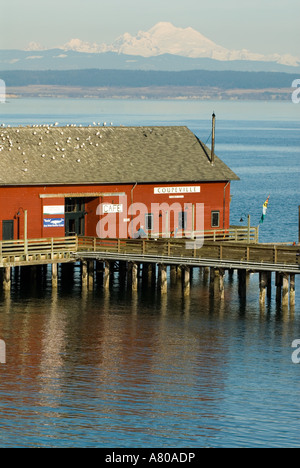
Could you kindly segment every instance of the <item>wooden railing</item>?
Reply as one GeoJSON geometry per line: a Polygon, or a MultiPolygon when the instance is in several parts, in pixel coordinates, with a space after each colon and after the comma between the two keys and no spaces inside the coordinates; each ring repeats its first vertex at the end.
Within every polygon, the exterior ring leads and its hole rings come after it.
{"type": "Polygon", "coordinates": [[[234,265],[238,262],[245,262],[252,265],[277,266],[276,271],[282,266],[291,267],[291,271],[300,273],[300,246],[269,244],[262,244],[235,242],[229,241],[205,240],[203,246],[186,239],[102,239],[95,237],[74,237],[31,239],[24,242],[20,240],[0,242],[0,266],[11,266],[75,261],[81,258],[106,258],[123,259],[129,261],[177,263],[199,262],[205,260],[208,265],[216,261],[234,265]]]}
{"type": "Polygon", "coordinates": [[[31,261],[55,260],[70,256],[71,252],[75,253],[77,250],[77,244],[78,240],[76,235],[72,237],[52,238],[36,239],[4,241],[0,242],[0,263],[17,263],[31,261]]]}
{"type": "Polygon", "coordinates": [[[197,248],[197,244],[192,248],[192,242],[187,249],[186,239],[159,239],[155,240],[137,239],[122,240],[102,239],[90,237],[78,237],[78,252],[100,252],[105,253],[146,256],[151,256],[151,258],[165,258],[167,263],[168,258],[181,258],[210,259],[237,262],[244,262],[260,264],[290,265],[298,267],[300,264],[300,247],[298,246],[259,244],[244,244],[232,242],[218,242],[206,241],[201,248],[197,248]]]}
{"type": "Polygon", "coordinates": [[[148,239],[183,239],[181,238],[189,239],[193,239],[198,237],[203,238],[208,241],[232,241],[236,242],[259,243],[259,227],[252,227],[230,226],[230,229],[216,229],[212,230],[202,231],[177,230],[176,232],[160,232],[146,231],[145,234],[148,239]]]}

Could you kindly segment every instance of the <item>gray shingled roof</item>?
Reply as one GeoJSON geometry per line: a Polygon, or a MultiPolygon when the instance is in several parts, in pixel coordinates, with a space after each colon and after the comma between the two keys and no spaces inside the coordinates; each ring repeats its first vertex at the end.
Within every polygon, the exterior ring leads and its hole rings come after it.
{"type": "Polygon", "coordinates": [[[35,127],[5,128],[0,129],[0,185],[38,185],[79,184],[144,183],[226,181],[240,179],[216,156],[214,167],[210,163],[210,150],[186,127],[78,127],[70,126],[66,127],[34,126],[35,127]]]}

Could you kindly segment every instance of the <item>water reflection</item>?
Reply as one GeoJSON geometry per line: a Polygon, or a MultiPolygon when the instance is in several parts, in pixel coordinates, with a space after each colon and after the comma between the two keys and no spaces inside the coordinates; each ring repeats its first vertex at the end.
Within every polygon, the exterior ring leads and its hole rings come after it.
{"type": "Polygon", "coordinates": [[[191,296],[184,297],[181,282],[168,279],[168,295],[162,295],[144,278],[137,293],[127,289],[124,275],[116,273],[109,290],[104,290],[100,272],[96,273],[94,291],[80,287],[80,266],[69,266],[59,271],[59,290],[51,290],[51,271],[44,268],[36,277],[36,285],[31,284],[33,272],[24,277],[21,272],[15,273],[11,294],[2,294],[0,316],[1,335],[7,343],[7,365],[0,368],[0,444],[4,446],[160,446],[194,447],[205,446],[292,445],[298,441],[297,426],[300,413],[294,396],[287,395],[287,385],[292,386],[299,397],[300,379],[298,368],[290,363],[290,345],[300,331],[299,313],[293,309],[278,308],[273,296],[262,311],[258,304],[258,283],[255,274],[247,279],[247,301],[239,291],[237,276],[226,275],[225,280],[225,301],[212,296],[206,271],[193,271],[191,296]],[[282,432],[288,417],[290,422],[289,439],[282,432]],[[269,416],[276,412],[276,421],[269,416]],[[288,405],[293,411],[286,412],[288,405]]]}

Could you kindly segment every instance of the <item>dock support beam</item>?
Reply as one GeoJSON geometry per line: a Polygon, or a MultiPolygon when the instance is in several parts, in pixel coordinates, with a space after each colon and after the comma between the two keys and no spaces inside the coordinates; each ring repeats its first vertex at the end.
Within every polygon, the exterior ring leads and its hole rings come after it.
{"type": "Polygon", "coordinates": [[[277,272],[276,275],[276,301],[279,305],[281,303],[282,293],[282,289],[283,279],[281,274],[277,272]]]}
{"type": "Polygon", "coordinates": [[[132,275],[132,291],[136,291],[135,292],[138,290],[138,265],[136,263],[132,263],[131,271],[132,275]]]}
{"type": "Polygon", "coordinates": [[[104,264],[104,278],[103,285],[105,290],[108,290],[110,286],[110,263],[109,261],[105,261],[104,264]]]}
{"type": "Polygon", "coordinates": [[[155,264],[148,264],[148,285],[151,286],[153,281],[154,278],[155,280],[155,264]]]}
{"type": "Polygon", "coordinates": [[[219,289],[220,299],[223,300],[225,299],[225,292],[224,281],[225,271],[222,269],[220,269],[219,272],[219,289]]]}
{"type": "Polygon", "coordinates": [[[267,272],[261,272],[259,273],[260,277],[260,294],[259,301],[261,305],[265,305],[266,301],[266,297],[268,281],[268,276],[267,272]]]}
{"type": "Polygon", "coordinates": [[[167,288],[168,290],[167,283],[167,268],[165,265],[161,265],[159,266],[160,270],[160,286],[161,294],[167,294],[167,288]]]}
{"type": "Polygon", "coordinates": [[[57,288],[58,286],[58,265],[57,263],[53,263],[52,266],[52,288],[57,288]]]}
{"type": "Polygon", "coordinates": [[[171,281],[172,284],[176,284],[177,278],[177,269],[176,265],[171,265],[170,275],[171,281]]]}
{"type": "Polygon", "coordinates": [[[245,270],[238,270],[238,285],[239,295],[241,299],[241,300],[245,301],[247,296],[247,271],[245,270]]]}
{"type": "Polygon", "coordinates": [[[88,283],[88,266],[87,261],[82,261],[81,265],[82,269],[82,287],[87,287],[88,283]]]}
{"type": "Polygon", "coordinates": [[[9,291],[11,288],[11,267],[5,267],[4,270],[3,283],[3,287],[5,291],[9,291]]]}
{"type": "Polygon", "coordinates": [[[183,288],[184,292],[184,296],[189,296],[190,294],[190,269],[189,267],[185,267],[184,270],[183,288]]]}
{"type": "Polygon", "coordinates": [[[282,295],[282,306],[286,306],[285,307],[289,305],[289,277],[287,274],[283,274],[283,278],[282,295]]]}
{"type": "Polygon", "coordinates": [[[290,275],[290,306],[293,307],[295,306],[295,275],[290,275]]]}
{"type": "Polygon", "coordinates": [[[89,260],[88,263],[88,285],[89,289],[93,289],[94,283],[94,277],[95,267],[94,262],[93,260],[89,260]]]}
{"type": "Polygon", "coordinates": [[[224,278],[225,272],[223,269],[216,268],[215,270],[214,268],[212,273],[211,271],[211,283],[213,287],[214,296],[222,300],[225,298],[224,278]]]}

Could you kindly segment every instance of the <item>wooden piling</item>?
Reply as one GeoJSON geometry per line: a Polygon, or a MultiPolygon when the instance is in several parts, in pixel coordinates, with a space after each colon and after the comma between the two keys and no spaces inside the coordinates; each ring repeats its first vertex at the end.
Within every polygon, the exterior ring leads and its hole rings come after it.
{"type": "Polygon", "coordinates": [[[272,294],[272,272],[266,272],[267,282],[267,296],[268,300],[271,300],[272,294]]]}
{"type": "Polygon", "coordinates": [[[109,261],[105,261],[104,264],[104,275],[103,286],[105,290],[108,290],[110,286],[110,263],[109,261]]]}
{"type": "Polygon", "coordinates": [[[131,273],[132,275],[132,291],[137,291],[138,289],[138,265],[136,263],[132,263],[131,273]]]}
{"type": "Polygon", "coordinates": [[[3,283],[3,288],[5,291],[9,291],[11,288],[11,267],[6,267],[4,268],[3,283]]]}
{"type": "Polygon", "coordinates": [[[293,307],[295,306],[295,275],[290,275],[290,306],[293,307]]]}
{"type": "Polygon", "coordinates": [[[283,280],[282,293],[282,306],[288,306],[289,304],[289,277],[287,274],[283,274],[282,276],[283,280]]]}
{"type": "Polygon", "coordinates": [[[190,283],[190,269],[189,267],[185,267],[184,269],[184,273],[183,286],[184,296],[189,296],[190,294],[190,288],[191,290],[190,283]]]}
{"type": "Polygon", "coordinates": [[[277,272],[276,273],[276,302],[280,304],[281,302],[282,294],[282,290],[283,278],[281,273],[277,272]]]}
{"type": "Polygon", "coordinates": [[[219,272],[219,291],[220,299],[223,300],[225,299],[225,292],[224,281],[225,271],[222,269],[220,269],[219,272]]]}
{"type": "Polygon", "coordinates": [[[155,277],[155,264],[148,264],[148,285],[151,286],[153,281],[154,281],[155,277]]]}
{"type": "Polygon", "coordinates": [[[58,265],[57,263],[53,263],[52,266],[52,288],[57,288],[58,286],[58,265]]]}
{"type": "Polygon", "coordinates": [[[210,286],[213,287],[214,287],[215,278],[217,270],[215,268],[211,267],[210,270],[210,286]]]}
{"type": "Polygon", "coordinates": [[[247,271],[245,270],[238,270],[238,285],[239,295],[241,299],[245,300],[247,295],[247,271]]]}
{"type": "Polygon", "coordinates": [[[87,260],[86,262],[85,260],[81,262],[81,269],[82,283],[82,287],[87,287],[88,285],[88,267],[87,260]]]}
{"type": "Polygon", "coordinates": [[[177,270],[176,265],[171,265],[170,274],[171,282],[172,284],[176,284],[177,280],[177,270]]]}
{"type": "Polygon", "coordinates": [[[159,266],[160,276],[160,286],[161,294],[167,294],[167,288],[168,290],[167,283],[167,268],[165,265],[161,265],[159,266]]]}
{"type": "Polygon", "coordinates": [[[222,299],[222,301],[225,297],[224,280],[225,271],[222,269],[217,268],[213,269],[213,273],[211,270],[211,285],[213,289],[214,297],[217,299],[222,299]]]}
{"type": "Polygon", "coordinates": [[[259,301],[261,305],[265,305],[266,301],[266,296],[268,280],[267,272],[263,272],[265,271],[259,273],[260,279],[259,278],[260,286],[260,294],[259,301]]]}
{"type": "Polygon", "coordinates": [[[88,261],[88,285],[89,289],[93,289],[94,283],[94,279],[95,267],[94,262],[95,261],[92,260],[88,261]]]}

